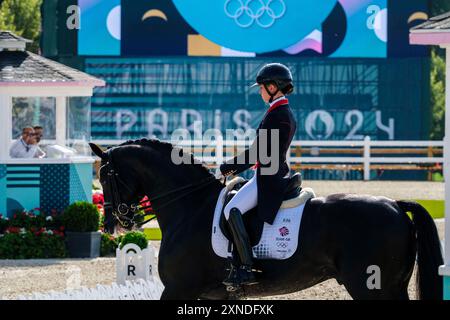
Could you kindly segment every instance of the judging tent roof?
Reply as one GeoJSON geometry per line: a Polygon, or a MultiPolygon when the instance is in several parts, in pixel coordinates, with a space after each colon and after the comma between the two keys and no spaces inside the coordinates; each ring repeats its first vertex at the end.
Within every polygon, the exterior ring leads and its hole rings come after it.
{"type": "Polygon", "coordinates": [[[72,68],[30,52],[24,50],[26,42],[31,42],[8,31],[0,31],[0,86],[83,86],[87,87],[102,86],[106,85],[104,81],[72,68]]]}
{"type": "Polygon", "coordinates": [[[32,41],[16,35],[14,34],[10,31],[0,31],[0,41],[20,42],[31,43],[32,41]]]}
{"type": "Polygon", "coordinates": [[[410,44],[433,45],[450,45],[450,12],[448,12],[431,18],[425,22],[410,29],[410,44]]]}

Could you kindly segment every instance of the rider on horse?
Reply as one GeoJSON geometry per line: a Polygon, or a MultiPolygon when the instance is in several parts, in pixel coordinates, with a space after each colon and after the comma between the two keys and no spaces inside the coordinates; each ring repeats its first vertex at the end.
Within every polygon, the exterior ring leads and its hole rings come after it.
{"type": "Polygon", "coordinates": [[[272,63],[264,66],[258,73],[254,86],[260,86],[260,94],[264,102],[270,105],[258,128],[256,137],[250,148],[232,159],[227,161],[220,166],[221,173],[225,176],[233,174],[238,174],[252,167],[256,171],[254,175],[237,193],[226,206],[224,210],[225,217],[228,222],[233,239],[234,249],[230,273],[223,283],[228,286],[248,285],[257,283],[252,270],[252,249],[249,238],[241,215],[258,205],[258,216],[265,222],[272,224],[283,200],[284,193],[289,179],[289,167],[286,161],[286,155],[288,151],[296,130],[296,122],[285,95],[291,94],[294,88],[291,72],[286,66],[278,63],[272,63]],[[263,163],[261,149],[266,149],[270,158],[270,163],[263,163]],[[273,168],[273,164],[277,165],[275,170],[269,173],[263,169],[273,168]],[[267,132],[266,139],[262,139],[262,130],[267,132]],[[272,135],[278,133],[276,140],[272,141],[272,135]],[[237,251],[239,262],[235,259],[237,251]],[[273,146],[274,141],[279,146],[273,146]]]}

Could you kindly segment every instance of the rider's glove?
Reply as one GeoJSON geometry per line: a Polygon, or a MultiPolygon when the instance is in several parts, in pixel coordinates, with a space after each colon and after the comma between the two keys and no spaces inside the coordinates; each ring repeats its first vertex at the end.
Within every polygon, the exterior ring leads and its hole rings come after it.
{"type": "Polygon", "coordinates": [[[226,169],[227,164],[223,164],[220,166],[220,170],[221,172],[225,177],[233,174],[237,171],[236,170],[228,169],[226,169]]]}

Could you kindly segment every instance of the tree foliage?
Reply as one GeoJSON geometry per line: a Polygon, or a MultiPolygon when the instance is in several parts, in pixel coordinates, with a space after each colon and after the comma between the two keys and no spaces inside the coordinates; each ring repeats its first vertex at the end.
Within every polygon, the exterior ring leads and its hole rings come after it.
{"type": "Polygon", "coordinates": [[[432,120],[432,128],[430,138],[434,140],[434,139],[439,140],[443,139],[444,134],[445,122],[445,62],[443,58],[433,50],[432,53],[432,61],[430,77],[431,91],[431,98],[432,120]]]}
{"type": "MultiPolygon", "coordinates": [[[[431,88],[431,99],[432,121],[432,126],[430,136],[431,139],[441,140],[444,136],[445,122],[445,50],[435,46],[432,48],[430,82],[431,88]]],[[[450,1],[446,0],[430,0],[431,8],[431,16],[436,16],[450,11],[450,1]]]]}
{"type": "Polygon", "coordinates": [[[34,42],[26,47],[30,51],[37,53],[39,52],[39,41],[41,29],[41,17],[40,8],[43,0],[4,0],[0,2],[0,30],[8,30],[13,32],[18,35],[33,41],[34,42]]]}

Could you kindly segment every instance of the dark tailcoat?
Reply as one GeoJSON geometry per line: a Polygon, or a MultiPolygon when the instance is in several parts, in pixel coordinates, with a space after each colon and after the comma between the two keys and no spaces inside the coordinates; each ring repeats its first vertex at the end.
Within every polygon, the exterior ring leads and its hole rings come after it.
{"type": "Polygon", "coordinates": [[[267,223],[272,224],[283,200],[284,193],[289,179],[289,167],[286,161],[286,156],[295,133],[297,125],[293,114],[288,104],[284,104],[277,107],[267,113],[261,122],[257,130],[255,139],[249,148],[237,156],[227,161],[219,167],[223,174],[238,174],[248,169],[258,162],[256,171],[257,177],[258,203],[258,216],[267,223]],[[269,159],[276,158],[279,165],[274,174],[267,174],[261,173],[261,169],[265,167],[270,167],[271,162],[263,163],[268,161],[260,158],[266,154],[266,152],[260,152],[263,143],[267,143],[267,154],[269,159]],[[276,151],[271,141],[271,131],[277,128],[279,133],[277,141],[279,147],[277,153],[272,156],[272,150],[276,151]],[[266,129],[267,134],[265,139],[261,129],[266,129]]]}

